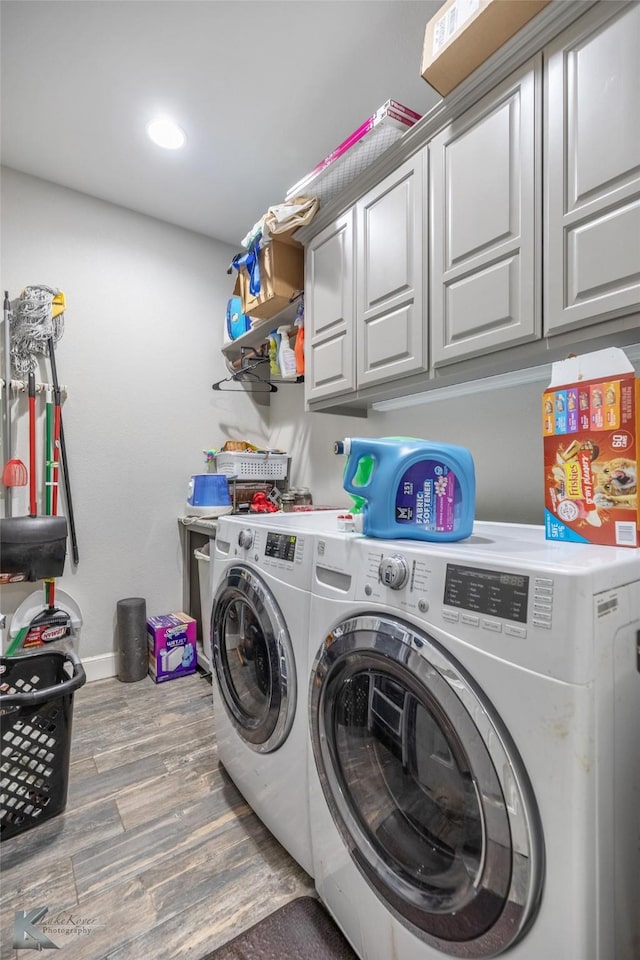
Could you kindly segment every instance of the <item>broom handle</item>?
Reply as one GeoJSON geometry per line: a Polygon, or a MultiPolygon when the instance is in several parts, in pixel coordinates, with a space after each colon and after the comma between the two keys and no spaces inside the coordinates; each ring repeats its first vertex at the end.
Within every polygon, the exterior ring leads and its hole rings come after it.
{"type": "MultiPolygon", "coordinates": [[[[54,388],[54,417],[53,438],[51,458],[52,462],[52,466],[51,511],[52,516],[57,516],[58,499],[59,457],[60,420],[61,406],[61,399],[60,390],[54,388]]],[[[45,588],[46,596],[45,598],[50,609],[55,607],[55,578],[51,578],[48,582],[48,589],[45,588]]]]}
{"type": "MultiPolygon", "coordinates": [[[[66,499],[68,520],[72,546],[72,553],[74,565],[78,566],[79,558],[78,547],[70,485],[62,415],[62,411],[60,411],[60,461],[62,472],[66,499]]],[[[59,390],[53,338],[49,338],[48,343],[49,355],[51,364],[53,384],[55,390],[59,390]]]]}

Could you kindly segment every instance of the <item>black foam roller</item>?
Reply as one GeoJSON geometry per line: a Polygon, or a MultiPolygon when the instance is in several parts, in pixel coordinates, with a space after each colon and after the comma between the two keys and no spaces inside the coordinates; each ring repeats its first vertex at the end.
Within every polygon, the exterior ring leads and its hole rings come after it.
{"type": "Polygon", "coordinates": [[[148,669],[147,635],[146,620],[146,601],[142,598],[128,598],[117,601],[117,671],[118,679],[123,682],[133,682],[141,680],[147,675],[148,669]]]}

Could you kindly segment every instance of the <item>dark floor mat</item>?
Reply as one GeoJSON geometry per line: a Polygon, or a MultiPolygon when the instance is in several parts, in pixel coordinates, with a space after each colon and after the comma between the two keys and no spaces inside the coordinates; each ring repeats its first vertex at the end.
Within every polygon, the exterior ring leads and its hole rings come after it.
{"type": "Polygon", "coordinates": [[[210,954],[203,960],[302,960],[357,960],[356,955],[323,906],[313,897],[301,897],[290,902],[210,954]]]}

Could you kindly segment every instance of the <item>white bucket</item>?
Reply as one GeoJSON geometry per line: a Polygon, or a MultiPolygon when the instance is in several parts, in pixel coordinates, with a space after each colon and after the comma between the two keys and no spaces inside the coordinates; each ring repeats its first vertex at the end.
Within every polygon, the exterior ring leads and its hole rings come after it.
{"type": "Polygon", "coordinates": [[[80,638],[80,631],[83,623],[81,610],[75,600],[68,594],[62,590],[56,588],[54,604],[60,610],[67,614],[71,622],[71,633],[57,640],[34,646],[24,647],[21,642],[17,649],[13,649],[17,637],[24,629],[28,628],[34,618],[45,609],[43,591],[38,591],[31,594],[23,601],[12,616],[8,635],[7,650],[13,656],[27,655],[44,649],[73,650],[79,654],[80,638]]]}

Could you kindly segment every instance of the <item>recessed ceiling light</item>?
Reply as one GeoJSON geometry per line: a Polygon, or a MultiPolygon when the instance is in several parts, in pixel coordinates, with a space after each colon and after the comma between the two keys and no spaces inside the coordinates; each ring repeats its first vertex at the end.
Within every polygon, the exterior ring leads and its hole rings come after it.
{"type": "Polygon", "coordinates": [[[186,138],[184,131],[176,124],[168,118],[160,117],[149,122],[146,127],[147,132],[151,140],[157,145],[166,149],[179,149],[184,145],[186,138]]]}

